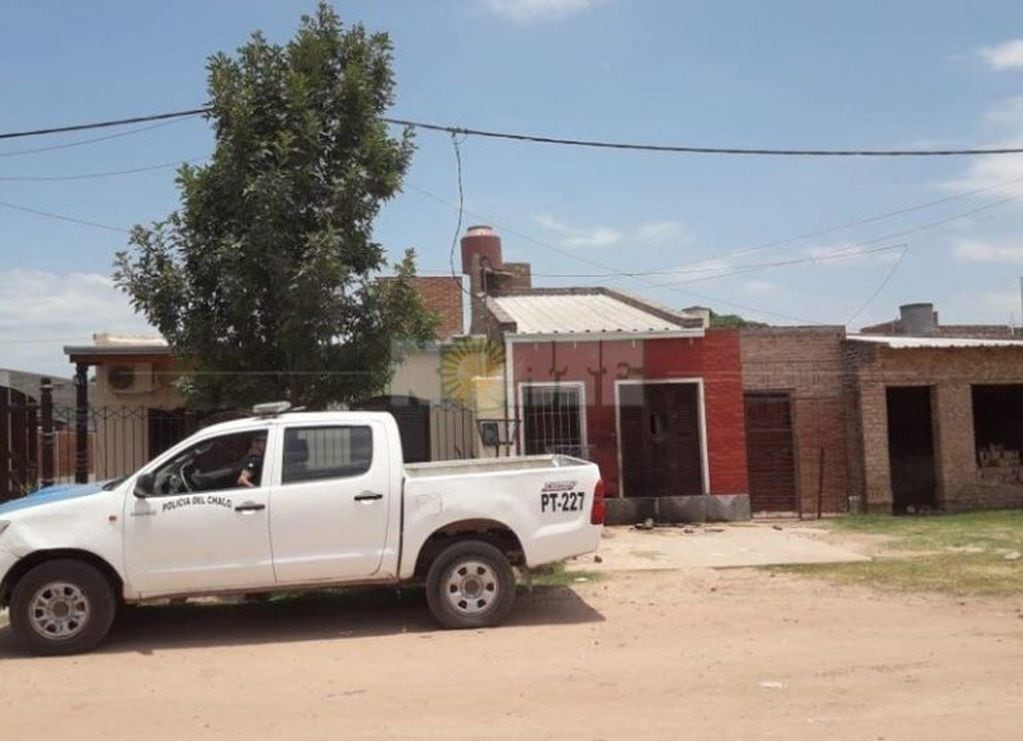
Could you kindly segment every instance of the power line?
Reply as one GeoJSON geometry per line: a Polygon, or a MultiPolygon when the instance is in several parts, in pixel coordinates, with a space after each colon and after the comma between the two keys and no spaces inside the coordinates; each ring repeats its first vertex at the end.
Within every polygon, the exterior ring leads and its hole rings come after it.
{"type": "MultiPolygon", "coordinates": [[[[456,135],[509,140],[530,143],[632,151],[691,154],[758,156],[786,156],[861,157],[910,157],[1000,155],[1023,154],[1023,148],[1013,147],[990,148],[924,149],[844,149],[721,147],[682,145],[669,145],[560,137],[464,127],[432,123],[409,119],[382,117],[383,121],[391,124],[456,135]]],[[[0,140],[29,137],[117,126],[143,122],[182,118],[209,114],[213,108],[203,107],[163,113],[32,130],[0,133],[0,140]]]]}
{"type": "MultiPolygon", "coordinates": [[[[1021,200],[1022,196],[1010,196],[1000,200],[946,217],[895,232],[888,233],[872,239],[853,243],[809,258],[807,261],[821,260],[831,255],[835,255],[859,247],[866,247],[870,245],[888,241],[931,229],[1021,200]]],[[[694,282],[724,277],[733,273],[728,273],[703,278],[678,282],[656,283],[649,283],[650,287],[663,288],[672,288],[694,282]]],[[[748,272],[740,270],[738,272],[748,272]]]]}
{"type": "Polygon", "coordinates": [[[180,160],[128,169],[61,176],[0,176],[0,182],[42,182],[83,180],[126,175],[178,167],[183,164],[198,162],[207,159],[207,157],[197,157],[184,160],[180,160]]]}
{"type": "Polygon", "coordinates": [[[846,321],[846,325],[850,324],[871,305],[884,289],[898,270],[904,259],[908,251],[908,245],[901,252],[897,260],[886,274],[876,289],[869,297],[846,321]]]}
{"type": "Polygon", "coordinates": [[[0,140],[38,136],[127,125],[131,124],[180,118],[206,114],[212,110],[209,106],[193,109],[110,120],[23,131],[0,133],[0,140]]]}
{"type": "Polygon", "coordinates": [[[413,120],[389,118],[382,119],[389,123],[427,130],[472,136],[546,144],[595,148],[667,153],[769,156],[877,157],[963,156],[1023,154],[1023,148],[974,148],[931,150],[907,149],[801,149],[691,146],[687,145],[664,145],[567,138],[497,131],[427,123],[413,120]]]}
{"type": "MultiPolygon", "coordinates": [[[[613,274],[620,274],[613,267],[566,250],[562,249],[495,221],[486,216],[476,213],[464,208],[460,209],[466,214],[485,222],[502,232],[516,236],[524,241],[564,255],[570,258],[590,265],[613,274]]],[[[820,325],[822,322],[779,312],[768,310],[728,301],[689,290],[678,292],[700,300],[766,315],[797,321],[804,324],[820,325]]],[[[445,199],[411,183],[406,183],[405,186],[450,208],[459,209],[445,199]]],[[[642,277],[634,277],[636,281],[645,284],[649,287],[657,287],[657,284],[642,277]]]]}
{"type": "Polygon", "coordinates": [[[55,145],[26,149],[0,152],[0,157],[10,157],[72,148],[125,137],[170,125],[177,122],[172,120],[147,126],[140,127],[124,132],[98,137],[73,141],[55,145]]]}
{"type": "Polygon", "coordinates": [[[46,211],[4,201],[0,201],[0,206],[14,210],[54,219],[125,234],[131,234],[130,230],[97,222],[80,219],[57,213],[46,211]]]}

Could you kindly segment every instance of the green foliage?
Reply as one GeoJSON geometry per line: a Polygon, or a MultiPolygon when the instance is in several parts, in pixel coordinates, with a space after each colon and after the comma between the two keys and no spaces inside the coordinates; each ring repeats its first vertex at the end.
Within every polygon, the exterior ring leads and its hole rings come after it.
{"type": "Polygon", "coordinates": [[[737,314],[719,314],[710,309],[710,327],[715,328],[726,328],[767,327],[765,323],[748,320],[737,314]]]}
{"type": "Polygon", "coordinates": [[[430,340],[437,319],[426,312],[407,279],[414,274],[414,253],[407,251],[392,280],[376,281],[373,276],[386,266],[384,249],[373,239],[372,224],[382,205],[399,191],[414,148],[410,130],[392,139],[382,118],[393,102],[392,46],[386,34],[368,34],[361,25],[346,27],[325,2],[312,17],[304,16],[296,37],[285,45],[271,44],[258,32],[232,57],[219,52],[208,60],[208,91],[217,147],[208,166],[182,166],[177,175],[182,207],[150,228],[135,226],[130,239],[131,250],[117,254],[115,280],[187,365],[181,388],[192,405],[222,407],[278,399],[319,407],[335,402],[350,402],[382,391],[389,380],[398,347],[430,340]]]}

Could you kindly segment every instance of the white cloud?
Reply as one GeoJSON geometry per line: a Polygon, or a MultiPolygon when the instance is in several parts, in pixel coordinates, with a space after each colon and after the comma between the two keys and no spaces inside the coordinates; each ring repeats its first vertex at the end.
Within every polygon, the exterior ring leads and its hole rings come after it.
{"type": "Polygon", "coordinates": [[[993,70],[1023,69],[1023,39],[1016,39],[991,47],[983,47],[977,52],[993,70]]]}
{"type": "Polygon", "coordinates": [[[885,244],[860,246],[853,244],[849,245],[815,246],[804,249],[804,257],[814,260],[813,265],[843,267],[860,264],[867,264],[890,263],[899,259],[902,245],[890,245],[892,249],[881,249],[890,246],[885,244]]]}
{"type": "Polygon", "coordinates": [[[637,247],[685,242],[690,239],[690,232],[684,224],[672,221],[658,221],[646,222],[627,229],[609,227],[600,225],[586,226],[573,225],[550,215],[541,215],[535,219],[539,225],[553,234],[562,246],[573,248],[594,248],[618,246],[637,247]]]}
{"type": "Polygon", "coordinates": [[[486,6],[495,13],[514,22],[527,22],[538,20],[556,19],[589,9],[603,0],[485,0],[486,6]]]}
{"type": "Polygon", "coordinates": [[[987,242],[976,240],[963,240],[956,243],[953,248],[953,255],[962,261],[1016,265],[1023,265],[1023,244],[1010,244],[987,242]]]}
{"type": "MultiPolygon", "coordinates": [[[[961,175],[942,184],[945,189],[960,192],[968,192],[988,188],[990,197],[1023,197],[1023,174],[1020,170],[1018,156],[983,156],[973,158],[967,168],[961,175]]],[[[1023,148],[1023,95],[1001,100],[983,115],[982,122],[988,133],[987,142],[979,145],[988,148],[1023,148]]]]}
{"type": "Polygon", "coordinates": [[[71,373],[71,367],[62,351],[63,344],[89,343],[93,333],[103,331],[142,333],[154,333],[144,320],[134,313],[126,296],[114,287],[109,277],[95,273],[57,273],[39,270],[15,269],[0,271],[0,366],[22,370],[44,372],[66,376],[71,373]]]}
{"type": "Polygon", "coordinates": [[[677,222],[669,221],[656,221],[642,224],[636,228],[634,236],[638,241],[645,243],[661,243],[673,240],[687,240],[690,236],[685,226],[677,222]]]}
{"type": "Polygon", "coordinates": [[[581,227],[568,224],[552,216],[542,215],[537,218],[537,222],[545,229],[555,234],[562,245],[568,247],[601,247],[617,245],[623,240],[624,235],[621,231],[603,226],[581,227]]]}
{"type": "Polygon", "coordinates": [[[778,284],[769,281],[759,280],[753,280],[744,282],[743,287],[747,292],[759,294],[764,294],[776,292],[779,288],[778,284]]]}

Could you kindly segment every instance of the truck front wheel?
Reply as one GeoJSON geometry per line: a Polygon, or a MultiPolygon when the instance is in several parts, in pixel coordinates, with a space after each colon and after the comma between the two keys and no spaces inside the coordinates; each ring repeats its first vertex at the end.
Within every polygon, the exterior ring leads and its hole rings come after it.
{"type": "Polygon", "coordinates": [[[427,575],[426,586],[427,601],[434,616],[444,627],[456,629],[487,627],[499,624],[509,614],[515,598],[515,579],[513,571],[504,553],[489,543],[475,540],[467,540],[454,543],[443,550],[432,563],[427,575]]]}
{"type": "Polygon", "coordinates": [[[116,600],[112,586],[101,572],[87,563],[68,559],[58,559],[40,564],[29,571],[17,582],[10,601],[10,617],[11,627],[18,641],[30,652],[41,655],[64,655],[89,651],[99,644],[109,631],[116,612],[116,600]]]}

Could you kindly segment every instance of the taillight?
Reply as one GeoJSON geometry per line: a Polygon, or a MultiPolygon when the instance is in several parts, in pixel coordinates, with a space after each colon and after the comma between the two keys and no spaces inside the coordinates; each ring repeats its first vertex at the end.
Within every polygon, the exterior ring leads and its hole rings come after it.
{"type": "Polygon", "coordinates": [[[598,479],[594,488],[591,510],[591,524],[596,525],[602,525],[605,518],[605,511],[606,507],[605,500],[605,486],[602,479],[598,479]]]}

